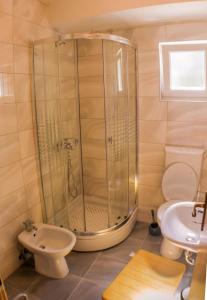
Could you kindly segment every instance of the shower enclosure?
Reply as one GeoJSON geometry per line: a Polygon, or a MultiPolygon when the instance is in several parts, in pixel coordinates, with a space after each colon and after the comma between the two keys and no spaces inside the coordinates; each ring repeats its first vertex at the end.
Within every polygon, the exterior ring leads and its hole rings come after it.
{"type": "Polygon", "coordinates": [[[92,251],[110,247],[125,239],[133,227],[136,220],[137,204],[137,141],[136,76],[136,49],[128,40],[114,35],[102,34],[69,34],[57,39],[51,39],[41,40],[34,43],[34,71],[35,103],[38,145],[43,198],[43,207],[45,222],[65,227],[76,233],[77,241],[75,249],[81,251],[92,251]]]}

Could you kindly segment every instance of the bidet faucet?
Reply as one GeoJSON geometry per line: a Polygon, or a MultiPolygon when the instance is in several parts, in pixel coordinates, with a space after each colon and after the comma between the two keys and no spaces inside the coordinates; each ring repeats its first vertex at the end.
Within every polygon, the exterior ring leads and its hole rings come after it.
{"type": "Polygon", "coordinates": [[[23,223],[25,230],[25,231],[30,232],[34,229],[36,230],[36,227],[34,227],[34,222],[31,220],[29,219],[23,222],[23,223]]]}

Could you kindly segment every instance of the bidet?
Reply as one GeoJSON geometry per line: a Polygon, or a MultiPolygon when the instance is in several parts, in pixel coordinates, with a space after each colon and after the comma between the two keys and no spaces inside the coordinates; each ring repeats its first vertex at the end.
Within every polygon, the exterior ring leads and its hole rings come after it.
{"type": "Polygon", "coordinates": [[[68,266],[65,259],[65,256],[70,253],[74,246],[76,242],[76,236],[69,230],[52,225],[44,224],[34,224],[34,229],[29,232],[25,230],[19,234],[18,239],[21,244],[27,249],[34,254],[35,264],[35,268],[37,272],[51,278],[62,278],[66,276],[69,271],[68,266]]]}

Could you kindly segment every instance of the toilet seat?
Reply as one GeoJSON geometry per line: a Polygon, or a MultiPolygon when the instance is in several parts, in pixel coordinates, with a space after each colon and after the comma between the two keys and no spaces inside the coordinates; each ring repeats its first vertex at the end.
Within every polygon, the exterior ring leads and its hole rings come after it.
{"type": "Polygon", "coordinates": [[[160,224],[164,213],[169,206],[178,202],[183,201],[193,201],[196,195],[197,191],[198,180],[196,172],[194,171],[192,167],[185,163],[174,163],[169,165],[165,172],[163,176],[162,185],[162,192],[164,197],[167,202],[163,203],[159,208],[157,212],[157,217],[159,225],[160,224]]]}
{"type": "Polygon", "coordinates": [[[185,201],[193,201],[196,195],[198,183],[198,180],[197,175],[193,168],[189,165],[185,163],[177,162],[179,163],[174,163],[168,166],[163,176],[162,183],[162,189],[163,195],[166,201],[178,201],[176,200],[185,201]]]}

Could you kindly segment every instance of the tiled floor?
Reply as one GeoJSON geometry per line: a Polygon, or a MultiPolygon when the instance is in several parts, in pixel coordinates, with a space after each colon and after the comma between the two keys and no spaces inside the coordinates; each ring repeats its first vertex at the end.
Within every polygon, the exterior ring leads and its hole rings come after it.
{"type": "MultiPolygon", "coordinates": [[[[50,279],[40,275],[35,272],[33,266],[29,265],[24,265],[6,280],[6,285],[9,296],[9,299],[11,299],[20,292],[24,292],[28,294],[30,300],[100,300],[103,291],[124,267],[130,259],[130,254],[142,248],[158,254],[161,240],[161,237],[153,237],[148,235],[148,226],[143,223],[137,223],[131,235],[123,242],[117,246],[103,251],[90,253],[84,253],[72,252],[67,258],[70,270],[70,274],[66,278],[58,280],[50,279]]],[[[191,279],[192,267],[188,267],[186,273],[180,286],[178,292],[184,287],[188,286],[191,279]]],[[[178,295],[175,299],[181,299],[178,295]]],[[[182,257],[181,262],[185,261],[182,257]]]]}

